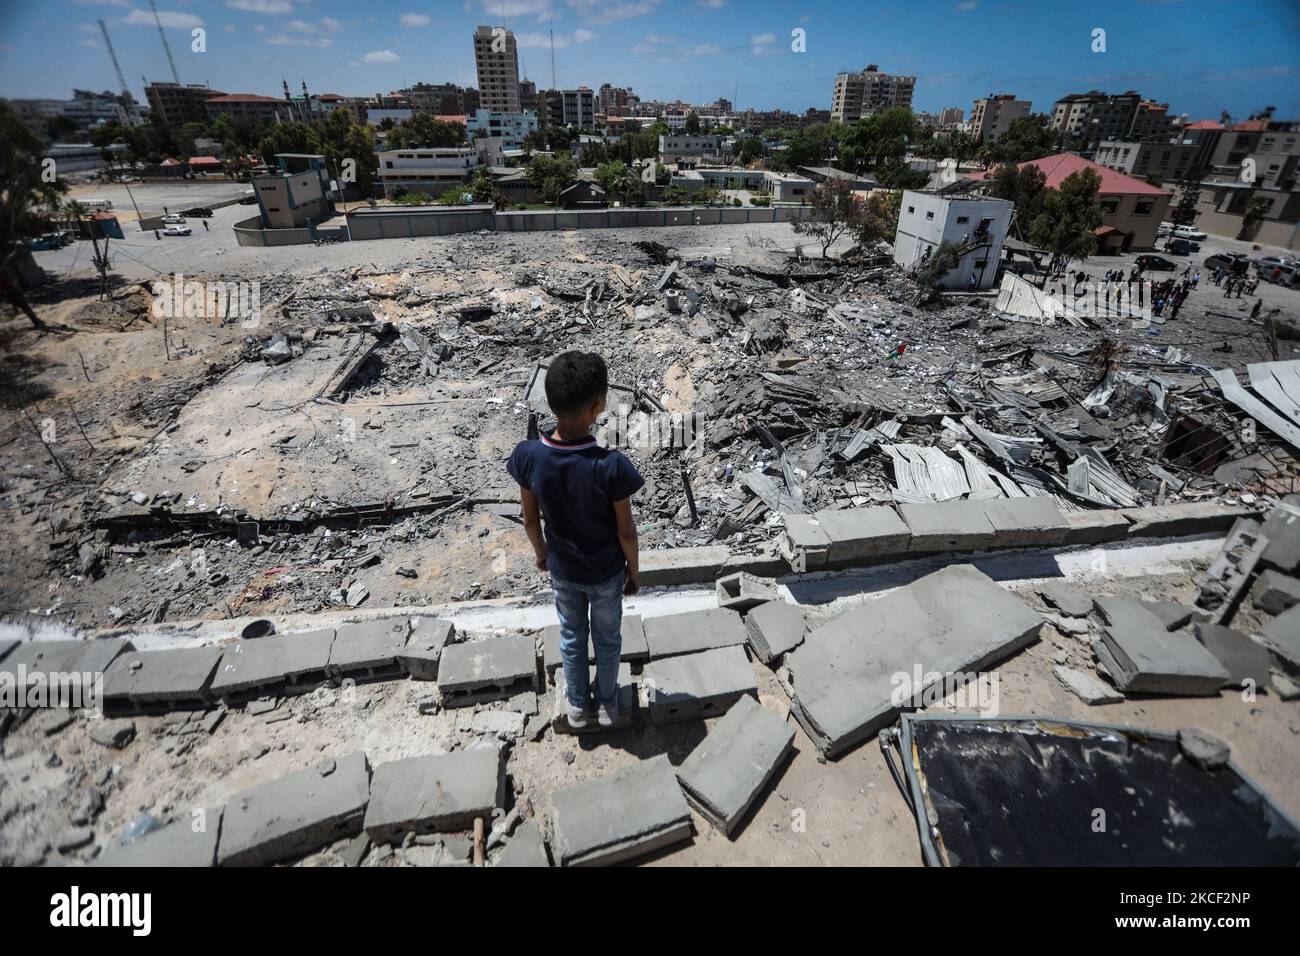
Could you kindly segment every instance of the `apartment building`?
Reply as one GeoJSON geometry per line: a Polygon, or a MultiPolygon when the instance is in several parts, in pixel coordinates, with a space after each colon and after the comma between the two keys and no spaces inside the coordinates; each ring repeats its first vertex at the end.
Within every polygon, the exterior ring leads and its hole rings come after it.
{"type": "Polygon", "coordinates": [[[895,262],[907,271],[924,262],[944,242],[956,243],[962,250],[957,266],[949,271],[939,283],[940,288],[961,291],[984,290],[992,287],[996,278],[1002,247],[1008,231],[1014,205],[1011,201],[970,195],[951,197],[935,193],[907,190],[902,195],[893,251],[895,262]]]}
{"type": "Polygon", "coordinates": [[[939,126],[952,126],[964,122],[965,116],[964,108],[945,108],[940,111],[938,120],[939,126]]]}
{"type": "Polygon", "coordinates": [[[1029,116],[1031,111],[1031,101],[1017,100],[1013,94],[991,94],[987,97],[973,101],[972,115],[969,125],[970,133],[986,144],[994,142],[1007,132],[1015,120],[1029,116]]]}
{"type": "Polygon", "coordinates": [[[253,177],[252,184],[262,218],[262,227],[266,229],[300,228],[312,223],[319,223],[333,215],[333,203],[330,194],[330,180],[325,157],[311,154],[277,154],[275,158],[280,169],[278,173],[253,177]]]}
{"type": "Polygon", "coordinates": [[[236,120],[247,120],[260,125],[297,120],[302,118],[298,106],[291,100],[248,93],[231,93],[208,98],[204,104],[209,120],[214,120],[223,115],[227,115],[236,120]]]}
{"type": "Polygon", "coordinates": [[[520,112],[537,112],[539,101],[537,86],[535,82],[524,78],[519,84],[520,112]]]}
{"type": "Polygon", "coordinates": [[[479,107],[494,113],[515,114],[521,112],[517,48],[514,33],[501,27],[478,26],[473,38],[478,86],[480,97],[479,107]]]}
{"type": "Polygon", "coordinates": [[[1197,145],[1190,143],[1122,141],[1103,141],[1097,148],[1094,159],[1098,164],[1138,178],[1158,177],[1162,182],[1179,180],[1196,169],[1197,145]]]}
{"type": "Polygon", "coordinates": [[[685,163],[689,164],[705,160],[720,160],[724,153],[724,136],[715,134],[693,135],[683,133],[673,132],[659,136],[659,161],[664,164],[685,163]]]}
{"type": "Polygon", "coordinates": [[[1070,94],[1058,100],[1054,105],[1050,123],[1051,128],[1062,131],[1075,138],[1086,147],[1092,147],[1105,140],[1118,141],[1127,139],[1142,99],[1135,90],[1119,94],[1108,94],[1095,90],[1081,94],[1070,94]]]}
{"type": "Polygon", "coordinates": [[[471,142],[483,137],[499,139],[501,148],[510,149],[522,146],[526,137],[540,128],[536,114],[532,112],[524,112],[512,114],[497,114],[481,108],[473,113],[463,117],[471,142]]]}
{"type": "Polygon", "coordinates": [[[1239,123],[1221,133],[1210,160],[1215,179],[1248,182],[1244,174],[1248,168],[1253,179],[1247,183],[1260,189],[1296,190],[1300,163],[1300,123],[1265,120],[1250,120],[1239,123]]]}
{"type": "Polygon", "coordinates": [[[1168,103],[1162,104],[1153,101],[1145,100],[1139,103],[1126,138],[1133,141],[1144,142],[1167,142],[1180,132],[1181,124],[1180,117],[1168,115],[1168,103]]]}
{"type": "Polygon", "coordinates": [[[425,193],[434,196],[467,182],[476,171],[485,166],[477,147],[457,147],[383,151],[376,153],[379,165],[377,174],[386,196],[390,198],[405,193],[425,193]]]}
{"type": "Polygon", "coordinates": [[[896,107],[911,108],[916,79],[914,76],[896,76],[880,72],[874,63],[859,73],[841,73],[836,76],[831,112],[831,120],[847,123],[896,107]]]}
{"type": "Polygon", "coordinates": [[[605,82],[599,89],[596,98],[596,109],[599,114],[606,116],[631,116],[630,99],[636,99],[631,90],[626,88],[616,88],[605,82]]]}
{"type": "Polygon", "coordinates": [[[216,90],[201,84],[182,84],[161,82],[154,82],[145,85],[145,93],[149,108],[162,125],[175,128],[188,122],[205,123],[209,118],[206,106],[207,101],[215,97],[226,95],[224,91],[216,90]]]}
{"type": "Polygon", "coordinates": [[[596,112],[595,105],[595,93],[587,87],[580,87],[574,90],[562,90],[562,124],[579,129],[594,129],[596,112]]]}

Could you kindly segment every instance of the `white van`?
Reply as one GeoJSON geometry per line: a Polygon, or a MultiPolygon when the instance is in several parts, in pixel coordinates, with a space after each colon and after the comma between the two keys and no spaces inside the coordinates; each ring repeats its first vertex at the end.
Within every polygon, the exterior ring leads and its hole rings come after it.
{"type": "Polygon", "coordinates": [[[110,200],[102,198],[89,198],[76,200],[86,207],[93,210],[112,210],[113,204],[110,200]]]}

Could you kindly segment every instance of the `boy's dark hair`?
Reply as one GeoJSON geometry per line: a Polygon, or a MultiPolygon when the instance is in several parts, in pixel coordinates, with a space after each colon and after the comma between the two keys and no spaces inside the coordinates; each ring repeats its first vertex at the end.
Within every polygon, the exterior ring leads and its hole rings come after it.
{"type": "Polygon", "coordinates": [[[569,351],[559,355],[549,365],[544,382],[547,401],[553,413],[560,416],[576,413],[607,393],[608,387],[608,376],[606,364],[600,354],[569,351]]]}

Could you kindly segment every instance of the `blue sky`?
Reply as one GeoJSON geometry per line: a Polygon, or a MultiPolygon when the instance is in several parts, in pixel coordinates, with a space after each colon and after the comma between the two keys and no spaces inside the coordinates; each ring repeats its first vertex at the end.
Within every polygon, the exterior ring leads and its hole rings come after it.
{"type": "MultiPolygon", "coordinates": [[[[1239,117],[1273,104],[1281,118],[1300,119],[1300,4],[1293,0],[1106,0],[1086,4],[1053,0],[608,0],[448,0],[436,3],[340,0],[157,0],[182,82],[205,82],[228,91],[279,95],[283,76],[297,93],[304,78],[311,91],[363,96],[421,81],[475,84],[470,35],[478,24],[505,23],[520,39],[521,72],[544,88],[552,84],[548,32],[554,30],[558,84],[631,86],[641,97],[706,102],[725,95],[742,108],[829,108],[835,73],[877,63],[883,71],[917,75],[914,109],[970,108],[973,97],[1012,91],[1045,112],[1059,95],[1096,88],[1114,92],[1133,88],[1194,119],[1217,118],[1223,108],[1239,117]],[[191,50],[191,29],[206,29],[206,53],[191,50]],[[791,33],[805,30],[806,53],[791,52],[791,33]],[[1105,30],[1105,52],[1092,52],[1096,29],[1105,30]]],[[[0,96],[66,98],[73,87],[103,89],[118,85],[95,20],[105,19],[129,86],[141,100],[142,78],[171,79],[147,0],[0,0],[0,96]]]]}

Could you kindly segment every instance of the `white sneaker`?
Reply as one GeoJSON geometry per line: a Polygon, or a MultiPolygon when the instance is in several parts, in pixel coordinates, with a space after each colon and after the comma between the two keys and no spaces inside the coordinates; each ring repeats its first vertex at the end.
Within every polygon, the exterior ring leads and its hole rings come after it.
{"type": "Polygon", "coordinates": [[[576,707],[570,702],[566,701],[567,715],[568,722],[571,728],[576,729],[582,729],[586,727],[588,722],[587,717],[587,712],[585,707],[576,707]]]}
{"type": "Polygon", "coordinates": [[[599,726],[606,728],[612,727],[618,718],[618,710],[617,705],[607,706],[603,704],[598,707],[598,722],[599,726]]]}

